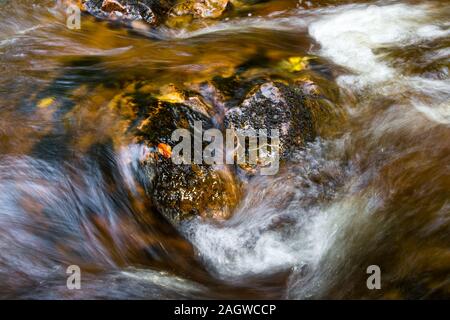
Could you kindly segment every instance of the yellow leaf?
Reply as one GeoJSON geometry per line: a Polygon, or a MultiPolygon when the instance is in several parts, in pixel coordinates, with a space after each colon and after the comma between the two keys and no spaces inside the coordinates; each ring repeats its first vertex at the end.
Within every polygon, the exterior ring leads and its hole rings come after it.
{"type": "Polygon", "coordinates": [[[280,63],[280,68],[287,71],[292,72],[296,72],[301,71],[307,68],[308,66],[308,61],[312,59],[312,57],[311,57],[305,56],[307,57],[289,57],[287,61],[285,60],[280,63]]]}
{"type": "Polygon", "coordinates": [[[39,101],[37,105],[40,108],[47,108],[53,104],[55,100],[54,99],[53,97],[48,97],[39,101]]]}

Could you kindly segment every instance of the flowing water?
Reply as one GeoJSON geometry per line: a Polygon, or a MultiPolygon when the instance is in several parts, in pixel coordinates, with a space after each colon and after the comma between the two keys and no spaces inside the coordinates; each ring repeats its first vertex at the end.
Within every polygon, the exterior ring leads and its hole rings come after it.
{"type": "Polygon", "coordinates": [[[271,1],[255,6],[250,15],[245,11],[214,23],[193,25],[188,28],[132,29],[116,27],[83,15],[81,30],[69,30],[65,25],[65,15],[52,1],[0,1],[0,295],[4,298],[326,298],[450,298],[450,6],[447,1],[271,1]],[[175,227],[155,213],[134,173],[143,151],[123,129],[123,123],[109,111],[108,104],[122,89],[121,84],[144,78],[161,87],[169,83],[180,85],[232,74],[234,68],[262,55],[270,63],[291,56],[312,56],[320,60],[322,71],[327,72],[339,87],[339,104],[348,115],[348,121],[339,124],[332,138],[318,138],[296,154],[295,160],[282,167],[276,176],[256,177],[246,182],[243,198],[230,220],[218,223],[198,218],[175,227]],[[82,269],[82,290],[66,289],[66,267],[77,264],[82,269]],[[367,266],[379,265],[382,277],[382,290],[367,290],[367,266]]]}

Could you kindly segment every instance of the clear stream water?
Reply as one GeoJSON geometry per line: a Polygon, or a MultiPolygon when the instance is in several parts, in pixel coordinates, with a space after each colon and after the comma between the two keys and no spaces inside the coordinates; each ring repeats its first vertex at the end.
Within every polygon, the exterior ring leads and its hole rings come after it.
{"type": "Polygon", "coordinates": [[[279,298],[283,299],[334,298],[450,298],[450,6],[447,1],[271,1],[254,7],[254,11],[211,23],[177,29],[162,27],[151,31],[116,28],[83,15],[81,31],[66,29],[64,13],[50,1],[0,1],[0,298],[279,298]],[[115,83],[145,78],[160,86],[207,80],[216,75],[225,75],[261,51],[274,60],[295,56],[316,55],[340,89],[339,105],[346,110],[349,120],[335,128],[340,133],[332,138],[316,138],[275,176],[255,178],[246,183],[243,199],[229,221],[217,223],[196,218],[175,228],[155,214],[133,173],[143,150],[122,132],[120,122],[108,110],[108,102],[121,90],[115,83]],[[82,268],[82,290],[66,289],[66,267],[76,264],[82,268]],[[382,290],[367,290],[367,266],[375,264],[382,269],[382,290]],[[39,101],[51,96],[49,107],[38,107],[39,101]]]}

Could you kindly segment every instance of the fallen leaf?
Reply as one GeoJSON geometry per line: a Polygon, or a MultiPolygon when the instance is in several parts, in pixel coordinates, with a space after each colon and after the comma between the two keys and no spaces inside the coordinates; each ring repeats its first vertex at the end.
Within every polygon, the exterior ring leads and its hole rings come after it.
{"type": "Polygon", "coordinates": [[[166,158],[170,158],[172,153],[172,149],[171,149],[170,145],[165,144],[163,143],[159,143],[157,148],[159,153],[164,157],[166,158]]]}
{"type": "Polygon", "coordinates": [[[54,98],[52,97],[49,97],[45,98],[39,101],[37,105],[40,108],[47,108],[53,104],[54,102],[54,98]]]}
{"type": "Polygon", "coordinates": [[[280,68],[287,71],[292,72],[296,72],[301,71],[307,68],[308,66],[308,61],[314,58],[307,56],[304,57],[291,57],[287,59],[289,60],[285,60],[280,63],[280,68]]]}

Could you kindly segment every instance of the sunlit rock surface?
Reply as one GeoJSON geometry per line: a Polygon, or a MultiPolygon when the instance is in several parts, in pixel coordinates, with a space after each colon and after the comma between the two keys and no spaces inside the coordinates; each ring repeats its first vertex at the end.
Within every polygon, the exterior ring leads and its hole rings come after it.
{"type": "Polygon", "coordinates": [[[251,129],[256,130],[262,129],[269,130],[278,130],[280,134],[280,142],[281,154],[293,148],[297,148],[314,139],[315,135],[312,116],[310,112],[303,102],[304,98],[301,91],[296,88],[291,88],[280,82],[267,82],[254,88],[240,106],[231,109],[226,113],[225,120],[225,127],[241,130],[247,130],[251,129]]]}
{"type": "Polygon", "coordinates": [[[82,0],[82,8],[96,17],[108,19],[117,19],[127,21],[141,20],[151,25],[156,25],[164,21],[166,15],[175,1],[173,0],[143,0],[139,1],[133,0],[82,0]]]}
{"type": "Polygon", "coordinates": [[[152,92],[151,85],[146,87],[144,82],[131,85],[126,92],[115,97],[110,106],[114,110],[118,111],[130,119],[130,124],[138,142],[145,144],[150,150],[141,164],[146,176],[144,183],[158,210],[172,222],[178,222],[184,219],[199,216],[207,218],[224,219],[229,217],[238,200],[238,184],[231,171],[226,168],[217,168],[204,164],[186,164],[178,165],[173,163],[169,156],[157,152],[158,145],[162,143],[173,147],[177,143],[171,140],[172,133],[177,129],[187,129],[193,135],[195,122],[201,123],[204,131],[213,127],[209,114],[211,111],[209,106],[205,104],[199,96],[192,93],[183,92],[171,85],[162,88],[152,92]]]}

